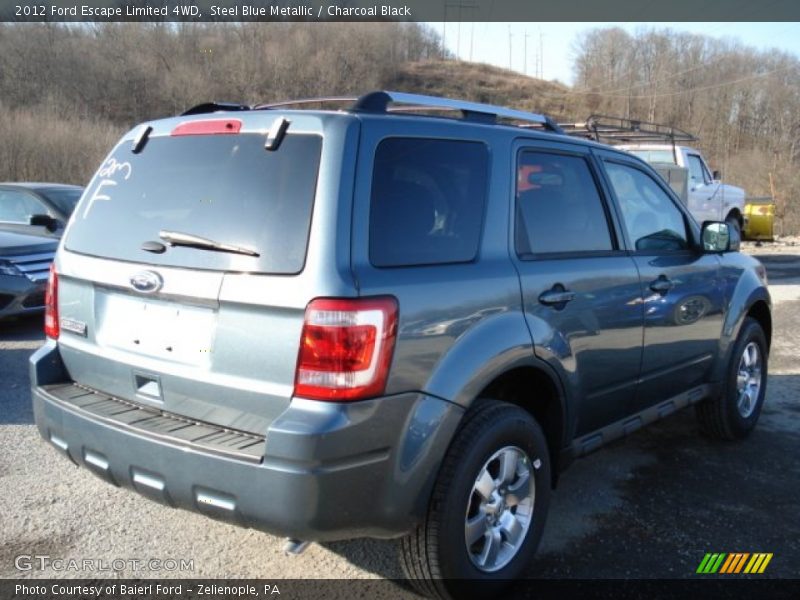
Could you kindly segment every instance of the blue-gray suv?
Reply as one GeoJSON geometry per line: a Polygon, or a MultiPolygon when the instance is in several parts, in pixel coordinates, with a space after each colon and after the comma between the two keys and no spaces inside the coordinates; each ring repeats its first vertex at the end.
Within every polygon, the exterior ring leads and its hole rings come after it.
{"type": "Polygon", "coordinates": [[[457,580],[506,581],[520,575],[539,544],[557,475],[574,459],[685,406],[694,405],[703,432],[717,438],[743,438],[754,428],[764,401],[772,323],[765,271],[759,262],[738,252],[738,235],[724,223],[697,224],[660,176],[639,158],[600,144],[571,138],[547,117],[499,107],[391,92],[376,92],[316,110],[300,102],[253,107],[207,103],[174,118],[148,122],[127,133],[100,166],[70,219],[51,272],[46,301],[46,344],[30,359],[35,418],[42,436],[66,456],[114,485],[132,488],[153,500],[287,537],[295,551],[305,542],[358,537],[399,538],[404,572],[426,593],[446,597],[457,580]]]}

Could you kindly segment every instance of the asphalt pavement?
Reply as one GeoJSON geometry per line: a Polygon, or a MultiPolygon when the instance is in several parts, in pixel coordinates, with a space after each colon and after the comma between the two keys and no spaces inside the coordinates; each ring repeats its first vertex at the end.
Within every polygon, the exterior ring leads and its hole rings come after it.
{"type": "MultiPolygon", "coordinates": [[[[551,503],[551,511],[540,551],[526,574],[533,578],[691,578],[706,552],[768,552],[774,555],[765,576],[797,579],[800,575],[800,267],[800,254],[796,248],[761,255],[768,269],[773,297],[775,326],[767,398],[758,428],[745,442],[717,443],[701,437],[690,408],[576,462],[562,477],[551,503]]],[[[42,343],[41,317],[0,322],[0,556],[0,577],[92,577],[91,573],[46,567],[20,571],[19,556],[44,555],[65,561],[91,559],[94,565],[126,564],[122,569],[95,574],[102,577],[315,578],[400,578],[394,541],[363,540],[311,545],[301,556],[285,556],[282,539],[158,505],[129,491],[113,487],[67,461],[40,438],[33,423],[27,367],[28,356],[42,343]],[[132,571],[132,561],[162,560],[154,571],[132,571]],[[186,568],[164,569],[165,561],[183,559],[186,568]]]]}

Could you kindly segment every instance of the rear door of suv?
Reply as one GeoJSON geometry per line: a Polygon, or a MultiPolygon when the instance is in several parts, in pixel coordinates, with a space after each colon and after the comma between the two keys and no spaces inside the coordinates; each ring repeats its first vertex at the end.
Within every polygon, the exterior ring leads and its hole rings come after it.
{"type": "Polygon", "coordinates": [[[578,406],[576,436],[589,433],[624,417],[634,396],[641,361],[642,327],[641,289],[635,263],[620,244],[614,216],[604,195],[595,163],[587,146],[549,141],[519,140],[515,148],[515,214],[512,226],[511,253],[520,275],[526,317],[534,340],[536,354],[550,363],[562,377],[578,406]]]}

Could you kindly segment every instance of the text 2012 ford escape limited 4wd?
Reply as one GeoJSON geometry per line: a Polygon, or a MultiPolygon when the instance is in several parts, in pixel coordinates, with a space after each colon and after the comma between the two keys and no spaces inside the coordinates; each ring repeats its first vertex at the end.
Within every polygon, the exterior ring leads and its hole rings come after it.
{"type": "Polygon", "coordinates": [[[491,106],[377,91],[338,111],[206,104],[179,117],[147,123],[124,136],[95,174],[70,221],[51,274],[46,315],[47,343],[30,359],[36,421],[42,435],[70,458],[113,484],[129,487],[158,501],[302,541],[366,537],[401,537],[403,568],[427,593],[444,595],[456,579],[507,580],[521,575],[542,536],[552,484],[571,459],[686,405],[694,404],[704,432],[720,438],[742,438],[756,425],[765,393],[772,316],[763,266],[737,251],[738,240],[725,223],[696,224],[661,178],[643,160],[599,144],[570,138],[542,116],[491,106]],[[399,104],[456,111],[458,119],[392,111],[399,104]]]}

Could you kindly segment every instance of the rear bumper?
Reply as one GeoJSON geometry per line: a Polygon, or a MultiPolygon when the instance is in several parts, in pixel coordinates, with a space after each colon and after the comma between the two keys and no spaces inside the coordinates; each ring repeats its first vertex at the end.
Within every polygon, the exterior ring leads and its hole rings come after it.
{"type": "Polygon", "coordinates": [[[316,541],[366,537],[396,537],[410,530],[424,513],[439,465],[464,410],[451,403],[416,392],[355,403],[336,404],[294,399],[287,410],[270,425],[265,437],[263,457],[248,460],[188,445],[177,439],[128,428],[64,401],[44,387],[66,379],[55,342],[49,341],[31,357],[31,378],[35,419],[41,435],[75,463],[86,467],[111,484],[130,488],[158,502],[287,537],[316,541]]]}

